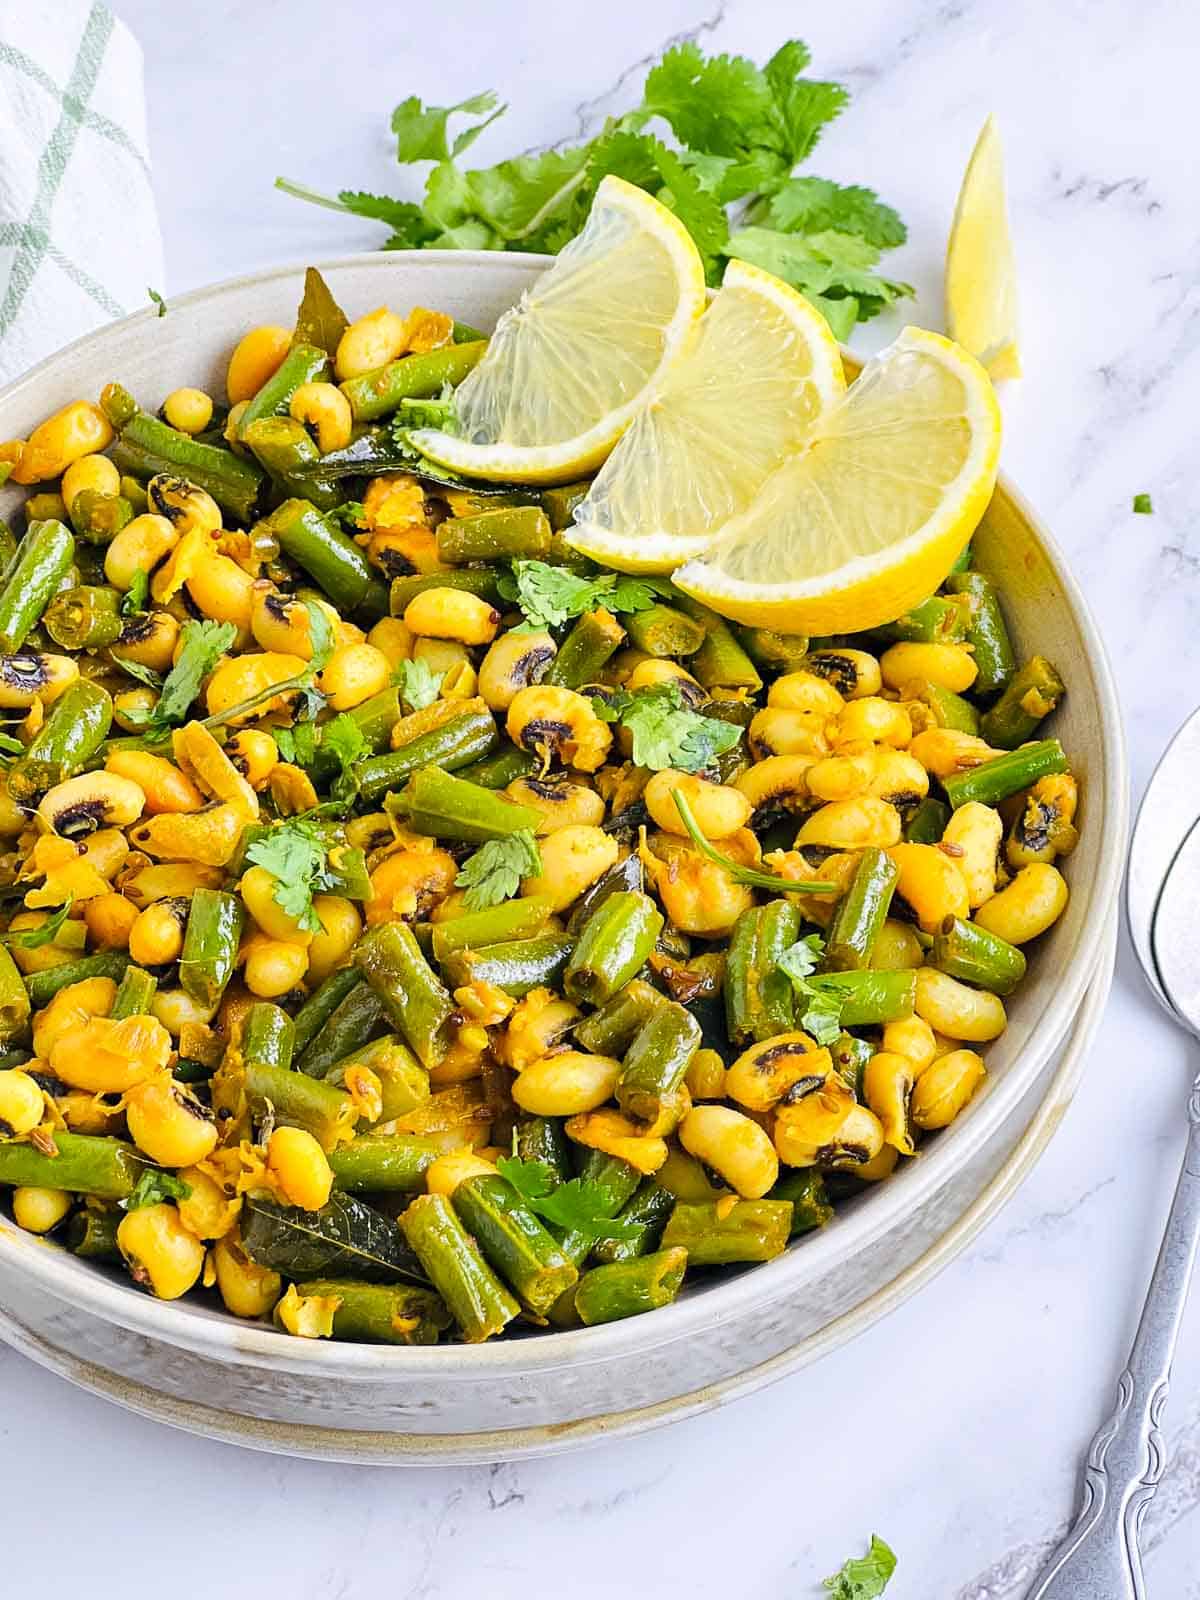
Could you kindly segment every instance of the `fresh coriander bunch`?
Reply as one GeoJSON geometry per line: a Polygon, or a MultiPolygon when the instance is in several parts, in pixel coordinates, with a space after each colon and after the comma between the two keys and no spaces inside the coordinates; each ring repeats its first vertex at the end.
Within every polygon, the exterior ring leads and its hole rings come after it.
{"type": "Polygon", "coordinates": [[[556,253],[581,230],[602,177],[613,173],[653,194],[679,216],[697,243],[711,284],[720,282],[728,258],[748,260],[791,283],[823,311],[838,338],[897,298],[911,294],[911,287],[877,271],[882,254],[906,241],[901,218],[869,189],[795,172],[809,158],[825,128],[850,102],[844,85],[804,77],[811,53],[801,40],[788,40],[761,68],[743,56],[708,57],[691,41],[673,46],[649,72],[639,104],[583,143],[514,157],[489,167],[466,168],[459,160],[506,108],[490,90],[448,107],[427,106],[414,95],[397,106],[391,119],[399,163],[429,166],[419,201],[344,189],[332,198],[280,177],[277,186],[299,198],[383,223],[392,229],[384,249],[449,248],[556,253]],[[452,118],[469,120],[452,134],[452,118]]]}

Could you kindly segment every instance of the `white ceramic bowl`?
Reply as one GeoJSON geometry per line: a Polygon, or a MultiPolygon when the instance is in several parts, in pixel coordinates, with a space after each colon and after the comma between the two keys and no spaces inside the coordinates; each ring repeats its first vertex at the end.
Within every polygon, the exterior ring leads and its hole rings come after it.
{"type": "MultiPolygon", "coordinates": [[[[898,1175],[845,1206],[827,1230],[799,1241],[779,1259],[688,1290],[675,1305],[649,1316],[602,1327],[503,1340],[484,1346],[411,1349],[301,1341],[195,1303],[163,1303],[0,1218],[0,1335],[95,1389],[181,1424],[266,1447],[361,1460],[480,1459],[551,1450],[713,1404],[731,1389],[764,1381],[852,1335],[945,1263],[1027,1169],[1061,1112],[1111,972],[1112,940],[1127,824],[1127,775],[1117,701],[1101,641],[1058,551],[1017,493],[1002,480],[975,541],[978,563],[999,582],[1019,653],[1038,650],[1056,661],[1070,689],[1053,722],[1082,784],[1081,841],[1067,868],[1073,894],[1067,912],[1035,953],[1003,1037],[988,1048],[989,1078],[969,1109],[898,1175]],[[1091,985],[1091,1009],[1076,1017],[1091,985]]],[[[225,363],[238,336],[254,323],[290,323],[301,291],[302,268],[264,272],[175,299],[165,319],[148,310],[80,340],[0,393],[0,438],[19,436],[60,405],[118,379],[149,407],[182,383],[222,392],[225,363]]],[[[380,303],[434,305],[485,328],[544,270],[544,257],[427,252],[365,255],[322,265],[333,292],[352,317],[380,303]]],[[[20,497],[0,490],[0,514],[20,497]]]]}

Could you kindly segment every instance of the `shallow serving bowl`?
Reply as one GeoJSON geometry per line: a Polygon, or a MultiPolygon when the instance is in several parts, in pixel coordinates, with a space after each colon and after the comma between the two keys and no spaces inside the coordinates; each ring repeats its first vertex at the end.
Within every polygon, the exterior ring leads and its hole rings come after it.
{"type": "MultiPolygon", "coordinates": [[[[74,1380],[166,1421],[265,1448],[362,1461],[483,1460],[560,1449],[593,1437],[640,1429],[761,1384],[851,1338],[954,1256],[1029,1170],[1066,1107],[1111,977],[1116,906],[1127,822],[1127,776],[1117,700],[1101,641],[1056,546],[1012,487],[1001,480],[975,542],[978,564],[1000,583],[1019,654],[1037,650],[1055,660],[1070,690],[1053,721],[1081,783],[1081,841],[1067,868],[1073,894],[1066,914],[1037,949],[1002,1038],[988,1048],[989,1079],[966,1113],[893,1178],[844,1206],[832,1224],[773,1262],[690,1287],[673,1307],[618,1324],[467,1346],[409,1349],[303,1341],[196,1304],[160,1302],[0,1217],[0,1337],[74,1380]]],[[[199,383],[219,395],[229,351],[246,327],[292,321],[302,286],[301,267],[250,276],[175,299],[165,319],[149,309],[80,340],[0,393],[0,438],[20,436],[57,407],[117,379],[151,408],[176,386],[199,383]]],[[[380,304],[436,306],[485,328],[543,271],[546,259],[476,252],[361,255],[321,266],[334,293],[352,318],[380,304]]],[[[2,490],[0,516],[20,501],[18,493],[2,490]]]]}

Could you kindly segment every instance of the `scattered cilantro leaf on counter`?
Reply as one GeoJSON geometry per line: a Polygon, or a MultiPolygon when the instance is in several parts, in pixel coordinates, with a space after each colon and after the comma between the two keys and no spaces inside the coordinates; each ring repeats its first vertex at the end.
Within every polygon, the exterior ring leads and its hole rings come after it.
{"type": "Polygon", "coordinates": [[[578,1177],[559,1184],[547,1163],[502,1156],[497,1161],[497,1170],[517,1191],[528,1207],[539,1217],[565,1231],[582,1233],[591,1240],[632,1237],[636,1232],[636,1224],[619,1221],[607,1215],[605,1198],[598,1185],[578,1177]]]}
{"type": "Polygon", "coordinates": [[[276,186],[306,201],[382,223],[391,230],[384,249],[451,248],[558,252],[581,230],[601,179],[613,173],[658,197],[685,224],[700,250],[710,282],[719,282],[729,257],[740,257],[776,271],[818,305],[841,335],[911,289],[877,272],[880,254],[903,243],[907,233],[898,214],[862,185],[843,185],[793,170],[811,156],[824,130],[850,103],[844,86],[804,76],[811,54],[801,40],[789,40],[761,67],[744,56],[706,55],[693,41],[672,46],[648,73],[639,104],[606,122],[592,140],[475,167],[459,165],[463,154],[506,109],[490,91],[448,107],[427,105],[412,95],[391,116],[399,165],[427,164],[422,194],[403,199],[350,190],[324,195],[280,177],[276,186]]]}
{"type": "Polygon", "coordinates": [[[164,298],[161,294],[151,287],[147,287],[147,294],[149,299],[157,308],[157,316],[161,318],[166,316],[169,308],[164,298]]]}
{"type": "Polygon", "coordinates": [[[188,1183],[173,1173],[152,1168],[143,1172],[129,1196],[119,1202],[120,1208],[130,1211],[172,1200],[184,1200],[190,1197],[192,1191],[188,1183]]]}
{"type": "Polygon", "coordinates": [[[30,929],[6,932],[2,937],[2,942],[11,948],[30,950],[38,949],[52,942],[69,915],[73,901],[73,896],[68,896],[67,900],[39,926],[30,929]]]}
{"type": "Polygon", "coordinates": [[[542,869],[540,852],[532,830],[523,829],[502,838],[487,841],[467,859],[457,875],[455,885],[466,890],[463,903],[467,910],[478,911],[499,904],[515,895],[523,878],[539,874],[542,869]]]}
{"type": "Polygon", "coordinates": [[[834,1600],[875,1600],[884,1593],[897,1566],[897,1558],[889,1546],[876,1535],[872,1535],[870,1547],[865,1557],[848,1559],[838,1573],[824,1580],[824,1587],[831,1592],[834,1600]]]}
{"type": "Polygon", "coordinates": [[[1146,492],[1139,492],[1133,496],[1132,509],[1135,514],[1153,514],[1153,507],[1150,494],[1146,492]]]}
{"type": "Polygon", "coordinates": [[[134,575],[129,589],[122,598],[119,607],[122,616],[131,616],[146,612],[149,597],[150,575],[148,571],[138,570],[134,575]]]}
{"type": "Polygon", "coordinates": [[[399,663],[392,679],[399,688],[401,700],[411,713],[433,704],[437,699],[445,673],[431,668],[426,661],[406,660],[399,663]]]}
{"type": "Polygon", "coordinates": [[[668,769],[697,773],[712,765],[717,756],[735,747],[742,734],[737,725],[700,714],[684,704],[678,683],[670,681],[630,693],[622,690],[609,697],[592,696],[592,707],[601,721],[620,722],[632,737],[632,758],[635,765],[657,771],[668,769]]]}
{"type": "Polygon", "coordinates": [[[313,895],[330,888],[334,880],[329,876],[326,850],[320,832],[311,824],[299,819],[291,819],[273,827],[267,835],[252,842],[246,850],[247,859],[270,873],[276,879],[273,895],[275,902],[307,932],[321,932],[321,923],[313,907],[313,895]]]}
{"type": "Polygon", "coordinates": [[[154,707],[144,711],[132,708],[125,713],[129,722],[146,734],[161,733],[183,722],[200,689],[201,684],[232,645],[237,633],[234,624],[192,620],[185,623],[181,632],[181,648],[178,658],[162,685],[158,700],[154,707]]]}

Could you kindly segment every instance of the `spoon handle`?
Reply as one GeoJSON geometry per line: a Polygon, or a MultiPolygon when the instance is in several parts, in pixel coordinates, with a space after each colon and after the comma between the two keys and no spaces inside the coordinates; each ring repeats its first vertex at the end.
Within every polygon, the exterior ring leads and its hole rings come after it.
{"type": "Polygon", "coordinates": [[[1171,1366],[1200,1238],[1200,1075],[1194,1082],[1188,1106],[1189,1132],[1185,1158],[1129,1361],[1119,1380],[1115,1406],[1092,1440],[1085,1465],[1079,1514],[1026,1600],[1146,1600],[1137,1535],[1142,1517],[1157,1488],[1165,1466],[1164,1445],[1159,1423],[1169,1388],[1171,1366]]]}

